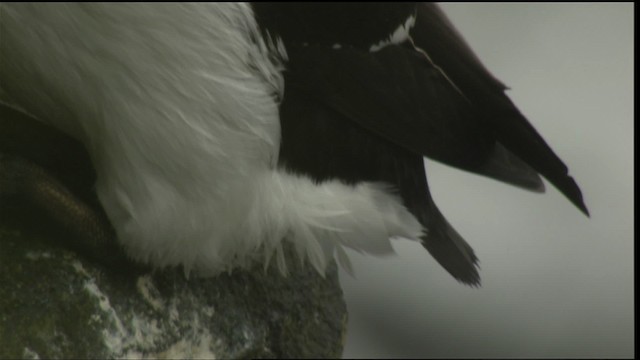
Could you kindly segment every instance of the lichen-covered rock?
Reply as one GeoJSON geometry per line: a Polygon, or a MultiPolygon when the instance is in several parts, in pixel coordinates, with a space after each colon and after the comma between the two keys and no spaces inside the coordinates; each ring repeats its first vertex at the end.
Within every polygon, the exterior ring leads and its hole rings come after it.
{"type": "MultiPolygon", "coordinates": [[[[335,266],[330,267],[324,279],[289,256],[290,275],[284,278],[273,268],[266,272],[260,267],[252,271],[240,271],[209,279],[187,278],[177,269],[153,273],[123,267],[126,262],[103,251],[109,247],[99,247],[82,257],[67,249],[75,246],[87,250],[91,243],[81,243],[82,239],[64,229],[65,214],[52,207],[16,193],[15,183],[0,176],[0,358],[186,358],[339,357],[342,351],[346,319],[346,308],[339,285],[335,266]]],[[[22,113],[0,104],[0,175],[12,175],[6,167],[8,156],[17,156],[40,166],[88,205],[98,206],[93,189],[95,175],[88,155],[80,143],[22,113]]],[[[60,200],[50,196],[43,200],[60,200]]]]}
{"type": "Polygon", "coordinates": [[[0,218],[0,358],[248,358],[337,357],[341,355],[346,328],[346,309],[335,266],[331,266],[326,277],[322,278],[308,267],[294,266],[298,261],[289,261],[292,270],[287,278],[283,277],[274,269],[235,272],[208,279],[188,278],[178,269],[159,272],[125,274],[104,269],[56,245],[56,233],[39,231],[35,221],[29,226],[17,225],[0,218]]]}

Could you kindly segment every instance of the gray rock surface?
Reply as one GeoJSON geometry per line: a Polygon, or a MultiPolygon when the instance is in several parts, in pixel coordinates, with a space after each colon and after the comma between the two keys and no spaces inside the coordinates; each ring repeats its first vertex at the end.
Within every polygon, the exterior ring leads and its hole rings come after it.
{"type": "Polygon", "coordinates": [[[246,358],[339,357],[343,351],[347,314],[334,263],[324,279],[309,268],[299,266],[297,261],[289,261],[290,275],[284,278],[273,268],[265,272],[261,267],[251,271],[240,271],[210,279],[188,278],[178,269],[152,273],[124,274],[110,271],[95,265],[58,245],[57,233],[40,230],[37,220],[18,223],[8,221],[0,216],[0,358],[246,358]]]}

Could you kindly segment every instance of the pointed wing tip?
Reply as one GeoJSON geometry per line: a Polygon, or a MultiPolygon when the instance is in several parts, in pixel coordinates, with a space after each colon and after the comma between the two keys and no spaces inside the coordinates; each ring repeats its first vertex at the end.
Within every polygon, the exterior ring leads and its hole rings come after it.
{"type": "Polygon", "coordinates": [[[578,208],[587,218],[591,218],[590,213],[584,202],[581,198],[580,201],[574,203],[578,208]]]}
{"type": "Polygon", "coordinates": [[[581,190],[574,178],[570,176],[567,176],[567,180],[565,180],[565,183],[559,186],[557,184],[556,186],[564,196],[580,210],[586,217],[590,218],[590,213],[584,201],[583,195],[581,190]]]}
{"type": "Polygon", "coordinates": [[[481,279],[479,274],[477,270],[474,268],[471,272],[462,276],[459,275],[454,277],[457,281],[463,284],[472,288],[480,288],[481,286],[481,279]]]}
{"type": "Polygon", "coordinates": [[[584,199],[580,190],[576,182],[577,195],[574,196],[569,198],[574,205],[588,218],[590,218],[590,213],[584,201],[584,199]]]}

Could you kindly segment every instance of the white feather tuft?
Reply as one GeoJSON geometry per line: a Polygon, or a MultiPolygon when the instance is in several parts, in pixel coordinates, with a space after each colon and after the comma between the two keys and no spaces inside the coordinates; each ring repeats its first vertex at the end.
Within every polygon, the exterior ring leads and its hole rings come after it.
{"type": "Polygon", "coordinates": [[[356,251],[379,256],[394,253],[390,241],[390,237],[403,237],[417,240],[425,231],[415,218],[402,204],[401,200],[391,192],[388,186],[378,183],[362,183],[356,186],[345,185],[337,181],[328,181],[318,185],[308,178],[290,174],[281,170],[270,173],[261,181],[255,204],[247,218],[244,239],[263,239],[267,258],[274,247],[279,247],[282,238],[293,243],[299,253],[303,254],[319,272],[323,272],[328,260],[333,258],[337,251],[341,265],[350,270],[348,260],[342,248],[346,247],[356,251]]]}

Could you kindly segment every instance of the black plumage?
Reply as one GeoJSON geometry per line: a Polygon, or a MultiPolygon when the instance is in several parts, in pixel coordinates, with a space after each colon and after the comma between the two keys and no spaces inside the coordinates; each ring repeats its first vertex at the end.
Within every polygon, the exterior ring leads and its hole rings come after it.
{"type": "MultiPolygon", "coordinates": [[[[504,92],[508,88],[491,75],[481,63],[438,6],[432,3],[425,3],[417,7],[417,20],[411,35],[416,45],[428,53],[430,57],[473,104],[475,112],[483,117],[484,125],[489,131],[489,140],[497,145],[500,154],[489,157],[488,163],[499,161],[496,157],[503,156],[506,148],[511,159],[521,159],[532,168],[543,176],[562,192],[568,199],[586,215],[589,215],[580,190],[574,179],[568,175],[568,169],[524,116],[520,112],[504,92]]],[[[498,180],[510,181],[497,176],[498,180]]],[[[503,161],[507,165],[513,160],[503,161]]],[[[484,174],[494,177],[492,174],[484,174]]]]}
{"type": "Polygon", "coordinates": [[[416,4],[409,2],[397,2],[392,5],[383,2],[375,3],[370,2],[365,4],[356,2],[258,2],[252,4],[256,19],[263,30],[270,35],[279,37],[288,45],[301,44],[331,46],[338,44],[347,45],[365,49],[387,37],[401,24],[405,22],[409,16],[415,14],[416,4]]]}
{"type": "Polygon", "coordinates": [[[423,165],[423,156],[463,169],[535,191],[543,191],[544,187],[538,173],[545,177],[582,211],[588,215],[580,190],[563,163],[505,94],[506,87],[487,71],[435,4],[403,5],[387,4],[343,7],[331,3],[319,13],[318,22],[335,10],[341,20],[351,14],[362,25],[339,37],[344,29],[331,27],[330,21],[320,29],[308,27],[321,26],[308,20],[304,31],[294,32],[301,19],[315,19],[305,6],[274,5],[269,8],[269,16],[280,20],[277,24],[268,21],[261,24],[271,36],[282,36],[288,55],[285,74],[285,93],[281,108],[282,141],[279,163],[291,171],[307,175],[318,181],[337,179],[353,184],[362,181],[381,181],[396,188],[407,208],[429,230],[422,240],[424,246],[444,268],[458,280],[471,285],[479,284],[476,256],[471,248],[451,226],[437,208],[429,192],[423,165]],[[371,52],[369,47],[386,38],[412,15],[416,23],[405,42],[387,45],[379,51],[371,52]],[[380,23],[388,35],[372,39],[370,29],[380,23]],[[329,41],[316,41],[324,30],[329,41]],[[385,5],[389,11],[379,11],[385,5]],[[305,42],[305,33],[311,38],[305,42]]]}

